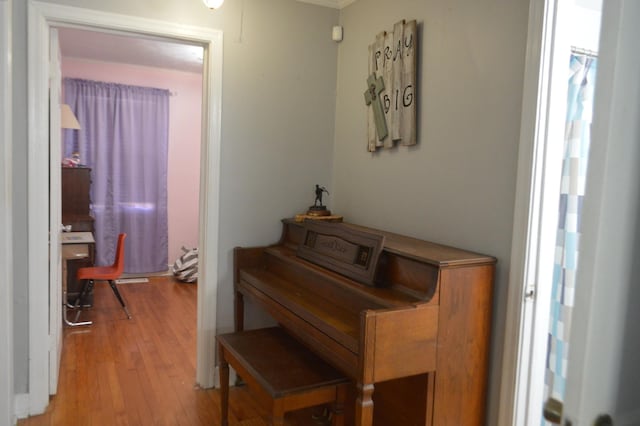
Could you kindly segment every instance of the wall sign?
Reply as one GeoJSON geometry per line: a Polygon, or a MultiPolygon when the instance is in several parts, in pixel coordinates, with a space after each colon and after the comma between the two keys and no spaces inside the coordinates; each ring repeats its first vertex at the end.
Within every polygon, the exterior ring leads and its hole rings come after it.
{"type": "Polygon", "coordinates": [[[396,142],[402,145],[416,145],[416,99],[417,95],[416,84],[417,27],[415,19],[406,23],[403,19],[394,25],[392,33],[384,31],[378,34],[374,43],[369,46],[369,73],[367,77],[367,89],[364,93],[365,102],[368,106],[368,151],[373,152],[379,147],[392,148],[396,142]]]}

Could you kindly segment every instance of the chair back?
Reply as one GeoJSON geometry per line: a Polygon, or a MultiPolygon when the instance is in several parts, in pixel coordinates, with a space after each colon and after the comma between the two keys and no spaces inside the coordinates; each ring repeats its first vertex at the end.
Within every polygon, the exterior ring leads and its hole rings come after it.
{"type": "Polygon", "coordinates": [[[124,241],[127,235],[126,233],[120,233],[118,237],[116,252],[114,263],[112,267],[116,270],[116,272],[119,276],[123,273],[124,269],[124,241]]]}

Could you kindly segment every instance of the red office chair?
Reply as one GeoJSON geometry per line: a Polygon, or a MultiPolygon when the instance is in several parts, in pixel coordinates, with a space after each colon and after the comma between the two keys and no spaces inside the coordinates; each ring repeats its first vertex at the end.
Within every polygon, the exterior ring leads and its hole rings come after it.
{"type": "Polygon", "coordinates": [[[74,323],[67,321],[67,324],[74,326],[83,325],[90,325],[93,321],[77,322],[81,311],[80,301],[85,299],[83,297],[93,289],[95,280],[104,280],[108,281],[115,295],[119,301],[128,318],[131,319],[131,316],[116,286],[115,280],[119,278],[123,272],[124,268],[124,241],[126,237],[126,233],[121,233],[118,237],[115,259],[113,265],[102,267],[86,267],[78,269],[77,274],[77,279],[86,281],[83,288],[73,307],[74,309],[78,309],[74,323]]]}

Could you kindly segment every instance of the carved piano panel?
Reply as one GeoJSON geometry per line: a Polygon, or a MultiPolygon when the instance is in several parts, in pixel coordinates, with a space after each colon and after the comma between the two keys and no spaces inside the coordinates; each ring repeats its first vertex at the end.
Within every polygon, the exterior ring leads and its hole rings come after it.
{"type": "MultiPolygon", "coordinates": [[[[383,244],[373,271],[345,272],[343,265],[332,269],[334,253],[328,253],[329,261],[317,260],[314,255],[301,257],[299,249],[309,231],[304,224],[285,219],[280,243],[267,247],[237,248],[234,253],[236,304],[236,329],[243,330],[244,298],[250,297],[264,308],[288,331],[316,353],[353,379],[352,411],[347,413],[350,422],[359,425],[479,425],[484,423],[492,288],[495,258],[347,223],[312,225],[314,231],[337,237],[336,247],[344,243],[368,244],[367,233],[377,235],[383,244]]],[[[340,249],[348,257],[359,250],[340,249]]]]}

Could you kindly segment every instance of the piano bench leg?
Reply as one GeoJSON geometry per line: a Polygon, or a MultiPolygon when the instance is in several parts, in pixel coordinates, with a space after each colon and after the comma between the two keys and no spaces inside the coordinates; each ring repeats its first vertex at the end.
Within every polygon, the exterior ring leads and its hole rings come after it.
{"type": "Polygon", "coordinates": [[[228,426],[228,417],[229,395],[229,365],[226,360],[224,356],[224,351],[219,346],[219,358],[220,362],[219,366],[220,384],[221,412],[221,426],[228,426]]]}
{"type": "Polygon", "coordinates": [[[269,425],[272,426],[285,426],[284,416],[284,412],[277,415],[274,413],[270,418],[269,425]]]}
{"type": "Polygon", "coordinates": [[[344,426],[344,409],[346,401],[347,389],[347,384],[338,385],[336,389],[336,399],[332,406],[332,426],[344,426]]]}

